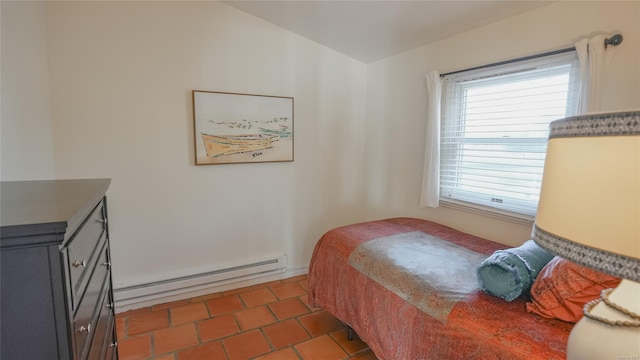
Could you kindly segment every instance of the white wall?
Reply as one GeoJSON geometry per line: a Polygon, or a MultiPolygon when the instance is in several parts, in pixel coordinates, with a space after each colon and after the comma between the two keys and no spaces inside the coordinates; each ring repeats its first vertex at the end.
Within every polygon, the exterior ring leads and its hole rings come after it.
{"type": "Polygon", "coordinates": [[[0,87],[1,91],[0,138],[0,179],[4,181],[34,179],[47,179],[55,177],[54,164],[54,149],[49,91],[49,77],[47,65],[47,57],[45,15],[45,8],[43,2],[24,2],[0,1],[1,22],[1,61],[0,87]]]}
{"type": "Polygon", "coordinates": [[[163,279],[218,267],[241,264],[273,254],[287,254],[290,269],[305,269],[317,239],[329,228],[361,220],[364,140],[362,130],[364,125],[365,65],[226,5],[215,2],[50,2],[46,5],[56,173],[61,178],[112,177],[112,185],[108,193],[115,288],[163,279]],[[192,89],[295,97],[295,162],[194,166],[192,89]]]}
{"type": "Polygon", "coordinates": [[[395,216],[413,216],[431,219],[485,237],[515,245],[528,238],[530,227],[443,208],[431,210],[419,209],[426,113],[424,75],[430,68],[445,72],[568,46],[595,31],[621,31],[625,37],[612,66],[605,103],[609,109],[640,107],[640,3],[560,2],[461,35],[389,58],[367,66],[218,2],[81,2],[14,3],[2,1],[2,179],[112,177],[109,199],[115,287],[162,279],[219,266],[241,263],[267,255],[287,253],[291,270],[305,268],[317,238],[331,227],[362,220],[395,216]],[[192,89],[288,96],[295,97],[295,162],[281,163],[194,166],[191,97],[192,89]]]}
{"type": "Polygon", "coordinates": [[[597,32],[621,32],[625,41],[617,48],[607,76],[603,101],[604,110],[640,109],[640,2],[598,2],[559,2],[435,43],[368,65],[367,69],[366,130],[367,165],[366,174],[367,218],[380,218],[399,215],[407,215],[431,219],[455,228],[511,245],[518,245],[530,237],[531,226],[512,223],[441,207],[435,210],[418,208],[424,158],[426,124],[426,87],[424,76],[427,71],[434,69],[442,73],[572,46],[578,40],[597,32]]]}

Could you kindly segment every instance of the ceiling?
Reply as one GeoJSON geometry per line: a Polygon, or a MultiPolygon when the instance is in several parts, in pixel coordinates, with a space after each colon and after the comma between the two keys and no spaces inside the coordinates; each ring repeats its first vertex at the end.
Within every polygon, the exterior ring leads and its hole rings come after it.
{"type": "Polygon", "coordinates": [[[365,63],[371,62],[459,34],[484,25],[551,3],[552,1],[503,0],[499,1],[476,0],[462,1],[458,0],[440,1],[427,0],[409,1],[390,1],[368,0],[344,1],[339,0],[261,1],[229,0],[223,2],[240,10],[263,19],[365,63]]]}

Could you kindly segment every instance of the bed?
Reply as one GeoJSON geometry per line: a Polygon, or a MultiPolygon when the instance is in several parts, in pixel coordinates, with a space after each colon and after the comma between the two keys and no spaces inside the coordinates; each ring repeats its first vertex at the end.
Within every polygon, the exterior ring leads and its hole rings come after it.
{"type": "Polygon", "coordinates": [[[328,231],[316,244],[310,264],[308,282],[310,304],[323,308],[352,328],[380,360],[446,359],[564,359],[568,335],[573,324],[553,319],[548,319],[528,313],[525,308],[526,298],[519,298],[510,302],[485,294],[479,287],[474,270],[483,259],[506,246],[473,236],[426,220],[407,218],[394,218],[345,226],[328,231]]]}

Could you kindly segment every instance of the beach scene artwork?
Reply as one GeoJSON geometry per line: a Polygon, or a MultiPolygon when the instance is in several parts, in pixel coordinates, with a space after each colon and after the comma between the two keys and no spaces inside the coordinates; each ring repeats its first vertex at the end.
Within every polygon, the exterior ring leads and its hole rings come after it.
{"type": "Polygon", "coordinates": [[[193,90],[194,133],[196,165],[265,162],[280,162],[293,161],[293,97],[287,97],[202,91],[193,90]]]}

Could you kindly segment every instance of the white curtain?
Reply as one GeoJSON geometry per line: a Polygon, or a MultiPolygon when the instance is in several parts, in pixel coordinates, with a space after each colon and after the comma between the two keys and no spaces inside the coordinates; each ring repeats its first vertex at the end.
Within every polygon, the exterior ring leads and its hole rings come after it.
{"type": "Polygon", "coordinates": [[[422,208],[427,207],[437,208],[439,205],[439,191],[440,161],[440,127],[441,107],[442,83],[439,72],[434,70],[427,73],[426,77],[427,89],[427,105],[428,103],[425,160],[423,174],[422,191],[420,204],[422,208]]]}
{"type": "Polygon", "coordinates": [[[583,39],[576,43],[575,46],[580,64],[581,84],[579,93],[578,112],[580,114],[590,113],[602,111],[602,83],[605,78],[605,70],[611,59],[615,46],[609,46],[605,49],[604,43],[606,39],[612,36],[612,34],[596,35],[589,39],[583,39]]]}

